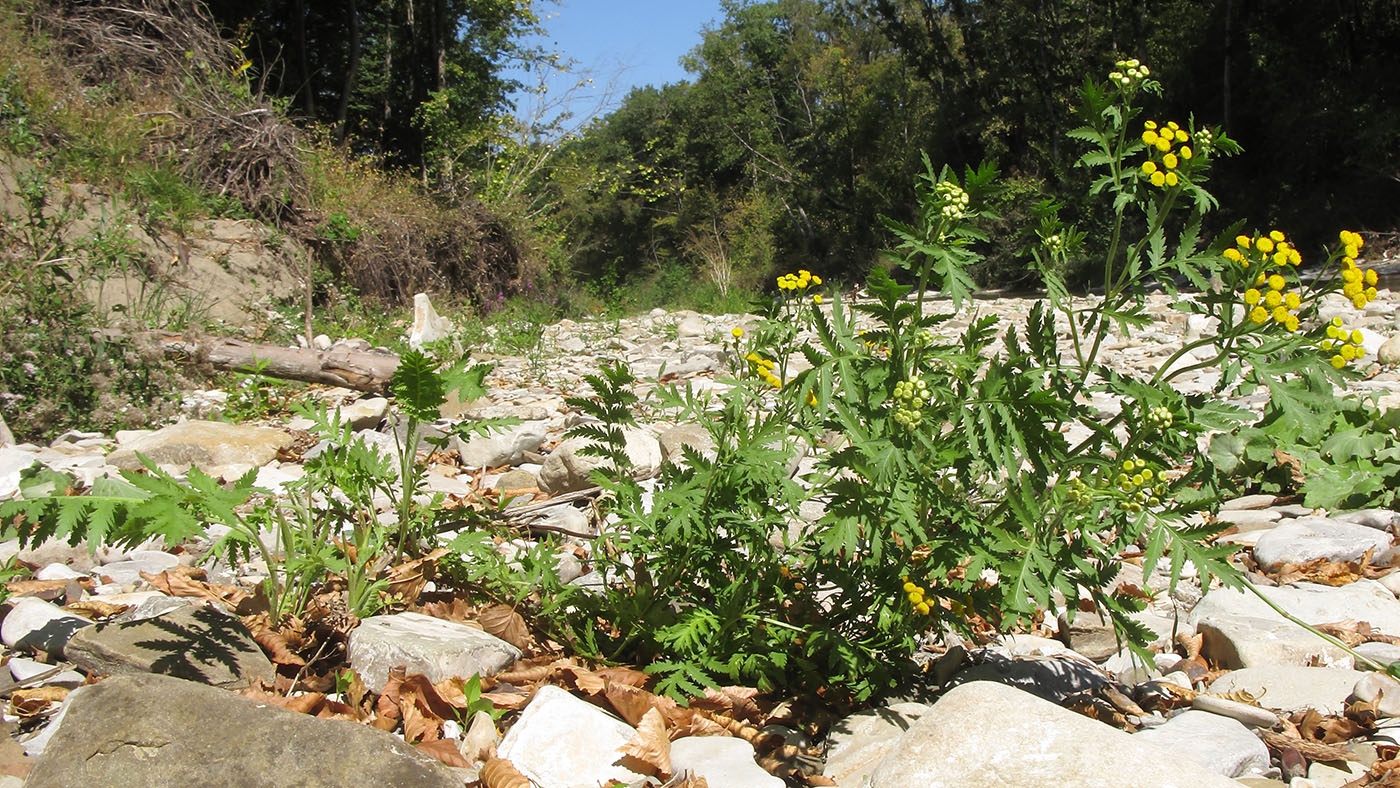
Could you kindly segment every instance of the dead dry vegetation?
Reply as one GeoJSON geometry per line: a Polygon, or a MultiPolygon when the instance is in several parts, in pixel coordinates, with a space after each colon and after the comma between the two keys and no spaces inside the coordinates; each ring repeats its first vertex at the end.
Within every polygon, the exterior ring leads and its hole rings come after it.
{"type": "Polygon", "coordinates": [[[520,250],[501,221],[469,196],[451,200],[425,193],[413,180],[380,169],[329,143],[325,135],[295,126],[281,106],[244,78],[244,53],[222,37],[200,5],[156,0],[119,4],[9,0],[2,6],[6,55],[0,55],[0,70],[27,95],[28,125],[65,180],[86,180],[129,197],[146,222],[180,225],[192,210],[158,193],[173,190],[195,191],[205,213],[252,217],[287,235],[333,276],[328,281],[353,287],[361,296],[399,305],[420,289],[462,296],[515,290],[523,275],[520,250]]]}

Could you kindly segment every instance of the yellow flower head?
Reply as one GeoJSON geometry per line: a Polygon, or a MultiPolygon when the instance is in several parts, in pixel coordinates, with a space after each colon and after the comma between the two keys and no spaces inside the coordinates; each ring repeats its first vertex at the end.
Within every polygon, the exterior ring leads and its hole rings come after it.
{"type": "Polygon", "coordinates": [[[1168,153],[1163,156],[1163,165],[1168,169],[1174,169],[1178,166],[1179,162],[1177,155],[1172,153],[1168,153]]]}
{"type": "Polygon", "coordinates": [[[1182,160],[1190,160],[1193,155],[1192,149],[1188,146],[1181,146],[1179,149],[1179,154],[1182,160]]]}
{"type": "Polygon", "coordinates": [[[1154,130],[1145,130],[1140,137],[1146,145],[1153,146],[1157,143],[1159,136],[1154,130]]]}
{"type": "Polygon", "coordinates": [[[1179,178],[1176,172],[1167,172],[1164,179],[1167,186],[1174,187],[1178,185],[1179,178]]]}
{"type": "Polygon", "coordinates": [[[1157,166],[1155,162],[1150,160],[1142,162],[1141,169],[1142,173],[1149,176],[1153,173],[1157,171],[1157,166]]]}
{"type": "Polygon", "coordinates": [[[1285,236],[1280,230],[1275,229],[1269,232],[1270,239],[1277,243],[1281,243],[1285,241],[1285,236]]]}
{"type": "Polygon", "coordinates": [[[1298,309],[1301,304],[1301,297],[1295,292],[1290,292],[1285,294],[1284,299],[1284,303],[1289,309],[1294,310],[1298,309]]]}
{"type": "Polygon", "coordinates": [[[1263,253],[1268,254],[1273,251],[1274,245],[1274,241],[1271,239],[1266,237],[1262,237],[1256,240],[1256,248],[1263,253]]]}
{"type": "Polygon", "coordinates": [[[1270,289],[1264,296],[1263,301],[1266,306],[1271,309],[1279,306],[1283,300],[1281,295],[1278,291],[1270,289]]]}
{"type": "Polygon", "coordinates": [[[731,330],[731,334],[736,340],[742,337],[744,333],[743,328],[736,326],[731,330]]]}
{"type": "Polygon", "coordinates": [[[1237,248],[1231,247],[1224,250],[1223,255],[1225,258],[1234,262],[1239,262],[1243,261],[1243,255],[1237,248]]]}
{"type": "Polygon", "coordinates": [[[1148,120],[1144,122],[1144,128],[1148,130],[1155,130],[1158,128],[1158,124],[1152,120],[1148,120]]]}
{"type": "Polygon", "coordinates": [[[1258,304],[1262,297],[1262,296],[1259,290],[1254,288],[1250,288],[1245,291],[1243,298],[1246,304],[1252,306],[1258,304]]]}
{"type": "Polygon", "coordinates": [[[1277,274],[1273,274],[1268,277],[1267,282],[1269,287],[1273,290],[1280,291],[1285,287],[1286,283],[1283,277],[1277,274]]]}
{"type": "Polygon", "coordinates": [[[1252,245],[1252,237],[1245,235],[1240,235],[1235,238],[1238,247],[1242,249],[1250,249],[1252,245]]]}
{"type": "Polygon", "coordinates": [[[1280,305],[1273,308],[1272,316],[1275,321],[1281,323],[1286,323],[1291,316],[1286,307],[1280,305]]]}
{"type": "Polygon", "coordinates": [[[1162,187],[1165,182],[1165,177],[1161,171],[1152,172],[1149,179],[1152,185],[1158,187],[1162,187]]]}
{"type": "Polygon", "coordinates": [[[1167,137],[1163,136],[1157,139],[1154,146],[1156,149],[1164,153],[1170,151],[1172,145],[1170,140],[1167,137]]]}
{"type": "Polygon", "coordinates": [[[1249,316],[1252,321],[1257,324],[1261,324],[1267,321],[1269,317],[1269,311],[1262,306],[1256,306],[1250,311],[1249,316]]]}
{"type": "Polygon", "coordinates": [[[823,301],[822,295],[818,294],[814,294],[812,297],[813,303],[819,306],[823,301]]]}

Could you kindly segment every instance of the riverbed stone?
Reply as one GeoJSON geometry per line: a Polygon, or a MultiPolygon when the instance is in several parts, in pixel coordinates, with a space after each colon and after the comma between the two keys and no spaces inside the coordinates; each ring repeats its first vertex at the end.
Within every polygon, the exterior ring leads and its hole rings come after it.
{"type": "Polygon", "coordinates": [[[0,627],[0,640],[7,646],[23,652],[32,649],[56,656],[62,654],[64,645],[80,630],[93,624],[90,619],[71,613],[52,603],[32,597],[15,598],[0,627]]]}
{"type": "Polygon", "coordinates": [[[507,466],[521,462],[527,453],[538,451],[547,437],[547,423],[543,421],[532,421],[466,439],[456,436],[452,440],[461,458],[462,464],[470,468],[507,466]]]}
{"type": "Polygon", "coordinates": [[[785,788],[786,784],[783,780],[769,773],[756,763],[754,746],[743,739],[729,736],[691,736],[671,742],[670,756],[673,772],[684,770],[704,779],[711,788],[785,788]]]}
{"type": "Polygon", "coordinates": [[[822,774],[841,785],[860,785],[862,781],[889,752],[899,737],[932,708],[929,704],[905,702],[859,712],[837,722],[828,733],[826,741],[826,759],[822,774]]]}
{"type": "Polygon", "coordinates": [[[113,677],[72,692],[62,721],[24,784],[33,788],[71,788],[75,786],[202,786],[206,788],[244,788],[255,785],[294,785],[309,788],[381,788],[410,785],[425,788],[460,788],[462,780],[399,738],[366,725],[346,721],[322,720],[195,682],[160,675],[146,674],[113,677]]]}
{"type": "Polygon", "coordinates": [[[182,605],[155,617],[116,623],[100,624],[80,630],[64,647],[64,657],[80,668],[96,674],[108,675],[156,673],[230,689],[241,689],[257,682],[272,683],[275,668],[240,620],[211,606],[182,605]]]}
{"type": "Polygon", "coordinates": [[[1193,709],[1174,716],[1164,724],[1137,732],[1136,738],[1178,753],[1211,771],[1226,777],[1238,777],[1252,774],[1260,776],[1270,768],[1270,754],[1264,743],[1239,721],[1212,713],[1193,709]]]}
{"type": "Polygon", "coordinates": [[[1234,782],[1168,750],[1017,689],[992,682],[974,682],[952,689],[941,697],[930,712],[909,727],[871,774],[869,788],[984,788],[988,786],[1076,786],[1080,788],[1160,788],[1171,785],[1198,788],[1238,788],[1234,782]]]}
{"type": "MultiPolygon", "coordinates": [[[[584,489],[593,486],[591,472],[608,464],[606,459],[590,454],[580,453],[581,449],[593,442],[585,438],[570,438],[559,445],[546,457],[538,476],[540,490],[549,493],[560,493],[584,489]]],[[[626,471],[640,478],[648,478],[654,475],[662,463],[661,447],[656,438],[646,431],[636,428],[624,428],[623,433],[626,453],[630,466],[626,471]]]]}
{"type": "Polygon", "coordinates": [[[522,656],[520,650],[506,642],[479,629],[417,613],[407,612],[368,618],[350,632],[347,661],[372,691],[380,692],[387,681],[390,669],[404,667],[408,674],[423,673],[433,683],[454,677],[468,678],[474,675],[489,676],[507,668],[522,656]]]}
{"type": "Polygon", "coordinates": [[[1290,713],[1312,708],[1329,715],[1340,715],[1344,710],[1347,698],[1355,685],[1365,674],[1361,671],[1333,667],[1329,668],[1294,665],[1263,665],[1232,671],[1215,680],[1208,688],[1208,692],[1220,694],[1244,691],[1255,697],[1259,706],[1279,712],[1290,713]]]}
{"type": "Polygon", "coordinates": [[[498,756],[509,761],[539,788],[595,788],[615,780],[629,785],[643,776],[617,764],[621,748],[637,733],[629,724],[556,686],[546,685],[538,690],[498,747],[498,756]]]}
{"type": "Polygon", "coordinates": [[[1286,563],[1300,564],[1320,558],[1330,561],[1358,561],[1369,550],[1378,555],[1390,547],[1392,541],[1389,535],[1374,528],[1356,523],[1320,517],[1306,517],[1286,521],[1259,537],[1253,549],[1254,558],[1262,568],[1268,571],[1276,571],[1286,563]]]}
{"type": "Polygon", "coordinates": [[[264,465],[276,458],[278,452],[292,447],[293,435],[279,429],[221,422],[192,420],[169,426],[138,438],[107,456],[107,463],[119,468],[135,470],[141,467],[138,454],[173,472],[183,472],[194,466],[213,476],[239,476],[248,469],[264,465]]]}

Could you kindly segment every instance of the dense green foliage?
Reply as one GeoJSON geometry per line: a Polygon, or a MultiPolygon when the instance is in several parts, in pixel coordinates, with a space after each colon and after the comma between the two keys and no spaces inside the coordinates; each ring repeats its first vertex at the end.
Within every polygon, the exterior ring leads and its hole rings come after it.
{"type": "MultiPolygon", "coordinates": [[[[884,242],[878,214],[907,219],[915,208],[905,174],[919,166],[920,153],[958,168],[991,159],[1008,175],[991,204],[1003,216],[974,275],[983,287],[1027,282],[1032,207],[1043,197],[1089,210],[1082,197],[1083,173],[1065,153],[1072,108],[1057,98],[1073,92],[1085,72],[1101,70],[1117,53],[1149,61],[1171,98],[1162,111],[1201,125],[1223,126],[1250,142],[1249,152],[1217,170],[1217,192],[1228,195],[1242,216],[1292,227],[1299,240],[1315,246],[1331,234],[1319,215],[1380,231],[1394,228],[1400,91],[1391,54],[1400,46],[1400,16],[1393,3],[1367,0],[1336,6],[1194,0],[1161,6],[1079,0],[958,2],[779,0],[724,3],[725,14],[688,58],[692,81],[637,90],[567,147],[571,172],[540,188],[560,189],[587,187],[587,200],[560,195],[558,213],[574,272],[609,283],[681,267],[691,280],[726,277],[749,288],[782,270],[806,267],[860,279],[876,261],[884,242]],[[731,269],[715,265],[717,245],[731,269]]],[[[1088,217],[1086,228],[1103,227],[1111,219],[1101,211],[1088,217]]],[[[1070,257],[1070,271],[1085,274],[1088,258],[1070,257]]]]}

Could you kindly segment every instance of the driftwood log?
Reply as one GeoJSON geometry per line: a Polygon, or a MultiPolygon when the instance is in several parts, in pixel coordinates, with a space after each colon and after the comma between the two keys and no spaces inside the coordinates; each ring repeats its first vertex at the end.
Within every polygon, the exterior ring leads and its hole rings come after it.
{"type": "Polygon", "coordinates": [[[324,351],[257,344],[230,338],[188,336],[163,332],[153,337],[167,357],[209,364],[219,369],[265,375],[271,377],[337,386],[368,392],[385,393],[400,360],[397,356],[337,349],[324,351]]]}

